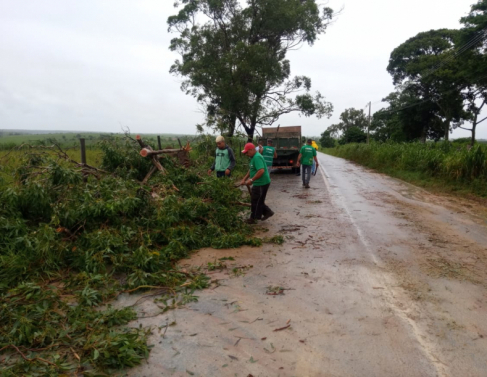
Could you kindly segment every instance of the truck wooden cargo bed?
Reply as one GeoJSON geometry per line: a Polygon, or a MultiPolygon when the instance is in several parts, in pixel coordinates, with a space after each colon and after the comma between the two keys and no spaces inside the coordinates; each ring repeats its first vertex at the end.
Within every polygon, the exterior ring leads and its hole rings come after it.
{"type": "Polygon", "coordinates": [[[277,157],[273,162],[273,168],[282,169],[293,169],[297,168],[297,159],[301,145],[301,126],[286,126],[282,127],[270,127],[262,129],[263,134],[261,140],[265,146],[268,138],[273,140],[273,145],[276,149],[277,157]]]}

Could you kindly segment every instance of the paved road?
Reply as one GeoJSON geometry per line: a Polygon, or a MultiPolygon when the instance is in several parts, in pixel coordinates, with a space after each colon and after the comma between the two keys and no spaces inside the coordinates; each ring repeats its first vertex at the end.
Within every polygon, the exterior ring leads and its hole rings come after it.
{"type": "MultiPolygon", "coordinates": [[[[227,262],[228,269],[208,272],[217,285],[198,293],[199,301],[161,315],[140,320],[143,325],[152,325],[155,329],[151,341],[155,345],[148,362],[127,372],[132,376],[336,376],[487,376],[487,233],[485,212],[474,203],[463,200],[434,196],[412,186],[369,171],[345,161],[319,153],[321,169],[313,179],[309,191],[303,188],[297,176],[274,173],[268,201],[277,214],[264,224],[268,231],[262,236],[280,234],[287,240],[283,245],[266,244],[261,248],[244,248],[237,250],[201,250],[182,264],[188,268],[231,256],[236,260],[227,262]],[[168,327],[165,337],[158,328],[175,321],[177,325],[168,327]]],[[[151,316],[160,310],[149,300],[138,306],[142,316],[151,316]]],[[[138,297],[121,298],[123,304],[134,302],[138,297]]]]}

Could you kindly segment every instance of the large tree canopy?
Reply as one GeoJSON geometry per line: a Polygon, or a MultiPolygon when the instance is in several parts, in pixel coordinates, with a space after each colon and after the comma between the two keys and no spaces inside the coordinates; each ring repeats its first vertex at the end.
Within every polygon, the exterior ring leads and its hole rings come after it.
{"type": "Polygon", "coordinates": [[[290,77],[290,62],[286,58],[286,52],[305,43],[312,45],[320,34],[324,33],[333,15],[332,9],[326,7],[320,8],[315,0],[247,0],[246,6],[242,6],[240,0],[183,0],[175,7],[182,6],[177,14],[168,18],[169,31],[178,31],[179,36],[171,40],[170,49],[180,54],[182,60],[176,60],[170,71],[184,78],[182,90],[194,96],[203,107],[207,117],[207,124],[216,125],[228,124],[229,134],[233,134],[236,120],[240,122],[249,138],[253,137],[256,125],[271,125],[283,114],[297,112],[306,116],[329,117],[333,108],[318,91],[312,95],[310,78],[303,76],[290,77]]]}
{"type": "Polygon", "coordinates": [[[461,92],[462,88],[459,84],[459,79],[461,72],[458,68],[458,61],[454,59],[455,43],[459,37],[459,30],[440,29],[421,33],[403,43],[392,52],[387,69],[392,76],[395,85],[403,85],[402,90],[408,91],[412,95],[422,100],[432,101],[437,107],[436,114],[443,124],[444,139],[448,139],[453,120],[459,122],[464,114],[462,104],[463,100],[461,92]]]}
{"type": "Polygon", "coordinates": [[[343,111],[340,116],[340,122],[336,124],[331,125],[328,129],[332,135],[336,137],[341,134],[346,132],[349,128],[357,128],[363,131],[367,129],[368,124],[368,120],[365,113],[364,113],[363,109],[357,110],[359,109],[350,108],[343,111]]]}
{"type": "Polygon", "coordinates": [[[430,101],[420,99],[410,92],[406,91],[397,91],[390,94],[382,100],[389,103],[388,108],[379,111],[374,114],[371,124],[372,137],[379,141],[391,140],[399,142],[404,141],[420,140],[424,142],[428,139],[439,140],[443,135],[443,129],[441,121],[436,115],[437,110],[437,106],[430,101]]]}
{"type": "MultiPolygon", "coordinates": [[[[485,34],[487,26],[487,0],[479,0],[478,3],[472,5],[470,11],[468,15],[460,19],[460,21],[465,27],[464,31],[468,32],[468,37],[474,37],[477,33],[483,31],[485,34]]],[[[485,37],[477,44],[486,47],[487,39],[486,41],[485,37]]]]}

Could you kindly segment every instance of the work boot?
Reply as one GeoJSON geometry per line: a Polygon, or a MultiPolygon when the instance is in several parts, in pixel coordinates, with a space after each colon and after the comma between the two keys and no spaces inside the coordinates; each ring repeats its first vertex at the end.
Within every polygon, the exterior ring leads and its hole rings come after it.
{"type": "Polygon", "coordinates": [[[246,223],[250,225],[253,225],[257,223],[258,222],[254,219],[250,218],[244,221],[246,222],[246,223]]]}
{"type": "Polygon", "coordinates": [[[267,214],[263,216],[261,220],[263,221],[266,220],[274,215],[274,213],[271,209],[267,214]]]}
{"type": "Polygon", "coordinates": [[[310,188],[309,184],[306,184],[305,187],[306,189],[310,188]]]}

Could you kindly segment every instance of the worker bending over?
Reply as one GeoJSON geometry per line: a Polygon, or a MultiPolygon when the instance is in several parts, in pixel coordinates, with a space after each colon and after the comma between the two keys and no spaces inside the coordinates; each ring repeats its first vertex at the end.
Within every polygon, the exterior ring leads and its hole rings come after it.
{"type": "Polygon", "coordinates": [[[242,153],[247,155],[250,159],[249,166],[249,171],[242,180],[241,185],[252,185],[251,194],[251,217],[246,221],[250,224],[255,224],[257,220],[265,220],[274,215],[274,213],[265,203],[266,195],[271,182],[270,176],[264,159],[262,155],[256,151],[254,144],[247,142],[242,153]]]}

